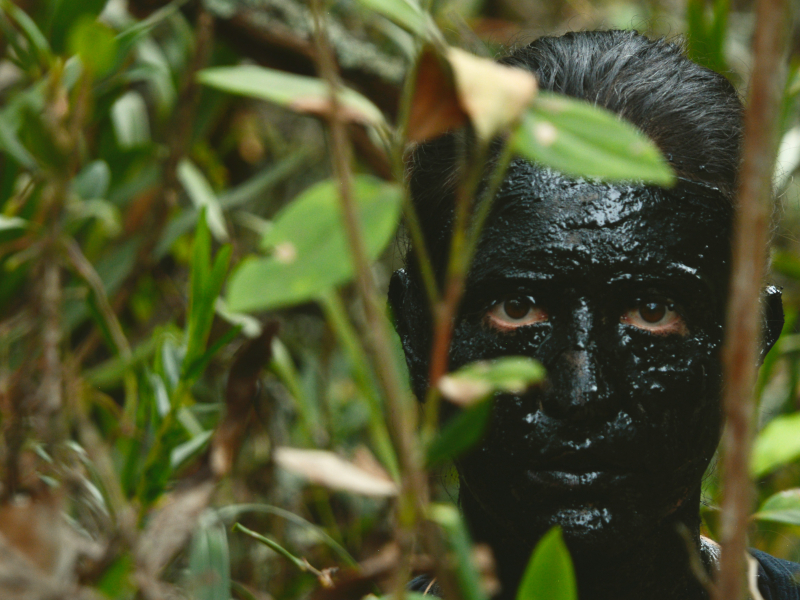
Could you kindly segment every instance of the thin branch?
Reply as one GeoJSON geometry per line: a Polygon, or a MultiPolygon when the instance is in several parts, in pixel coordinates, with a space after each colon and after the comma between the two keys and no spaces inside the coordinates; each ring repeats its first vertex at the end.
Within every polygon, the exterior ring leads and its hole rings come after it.
{"type": "Polygon", "coordinates": [[[760,310],[759,299],[766,261],[766,246],[772,193],[771,185],[777,136],[777,121],[783,77],[788,18],[786,0],[759,0],[757,7],[757,23],[753,45],[754,65],[745,121],[744,153],[735,223],[731,282],[723,360],[725,383],[723,403],[727,424],[723,439],[723,490],[721,524],[721,563],[715,600],[738,600],[745,597],[746,551],[746,530],[753,497],[752,483],[749,476],[749,463],[754,406],[753,391],[756,376],[757,346],[759,340],[760,310]]]}

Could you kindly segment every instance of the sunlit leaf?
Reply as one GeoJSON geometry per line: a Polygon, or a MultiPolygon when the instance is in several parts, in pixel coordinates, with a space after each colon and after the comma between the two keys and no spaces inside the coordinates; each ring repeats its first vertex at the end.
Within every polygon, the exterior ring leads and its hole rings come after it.
{"type": "Polygon", "coordinates": [[[492,401],[487,399],[473,404],[446,423],[440,432],[432,441],[426,453],[426,463],[430,466],[442,463],[457,457],[478,442],[484,433],[490,417],[492,408],[492,401]]]}
{"type": "Polygon", "coordinates": [[[479,57],[456,48],[449,48],[444,58],[434,47],[430,46],[421,53],[416,69],[414,92],[411,103],[407,133],[408,141],[421,142],[435,137],[460,126],[468,119],[481,139],[488,140],[508,129],[519,120],[536,93],[537,85],[535,76],[529,71],[500,64],[490,59],[479,57]]]}
{"type": "Polygon", "coordinates": [[[760,478],[779,467],[792,462],[800,458],[800,412],[777,417],[768,423],[756,438],[751,459],[751,473],[756,478],[760,478]]]}
{"type": "Polygon", "coordinates": [[[415,0],[358,0],[363,6],[384,16],[411,32],[420,36],[424,35],[427,31],[431,31],[432,24],[429,17],[415,0]]]}
{"type": "MultiPolygon", "coordinates": [[[[262,240],[262,246],[273,253],[269,258],[251,258],[244,261],[231,277],[226,300],[229,309],[235,312],[273,309],[312,300],[322,292],[351,280],[354,272],[342,221],[337,184],[329,180],[309,188],[278,214],[271,229],[262,240]]],[[[353,180],[353,189],[368,257],[372,260],[377,258],[392,238],[398,223],[402,195],[399,187],[368,176],[359,176],[353,180]]]]}
{"type": "Polygon", "coordinates": [[[137,148],[147,144],[150,140],[150,130],[146,103],[140,94],[135,91],[129,91],[122,96],[112,105],[111,116],[117,141],[120,147],[126,150],[137,148]]]}
{"type": "Polygon", "coordinates": [[[460,405],[468,405],[486,397],[495,392],[521,393],[531,386],[542,381],[545,376],[545,371],[539,363],[529,358],[516,356],[508,356],[489,361],[480,361],[468,364],[457,371],[441,378],[438,384],[439,391],[449,400],[460,405]]]}
{"type": "Polygon", "coordinates": [[[752,515],[753,519],[762,521],[779,522],[795,525],[800,525],[800,488],[796,488],[783,491],[773,495],[766,500],[764,502],[756,513],[752,515]]]}
{"type": "Polygon", "coordinates": [[[283,447],[275,450],[274,459],[277,464],[284,469],[299,475],[312,482],[332,489],[346,491],[362,495],[382,497],[397,495],[397,485],[389,478],[363,469],[329,451],[296,449],[283,447]]]}
{"type": "MultiPolygon", "coordinates": [[[[198,79],[201,83],[232,93],[262,99],[299,112],[321,115],[328,115],[331,109],[330,98],[330,89],[327,83],[321,79],[284,72],[253,65],[244,65],[232,67],[216,67],[203,70],[198,75],[198,79]]],[[[384,123],[383,114],[372,102],[354,90],[344,87],[338,92],[338,100],[340,104],[341,116],[350,121],[379,125],[384,123]]]]}
{"type": "Polygon", "coordinates": [[[671,168],[653,142],[632,125],[613,113],[583,101],[550,93],[540,92],[527,112],[514,138],[514,147],[521,155],[570,175],[590,177],[608,181],[623,180],[632,180],[667,186],[672,184],[675,178],[671,168]]]}
{"type": "Polygon", "coordinates": [[[75,29],[81,23],[96,21],[103,8],[107,4],[107,0],[83,0],[79,1],[63,0],[56,0],[53,4],[55,8],[51,20],[51,28],[49,36],[52,45],[56,53],[63,53],[68,47],[75,29]]]}
{"type": "Polygon", "coordinates": [[[78,55],[84,65],[90,73],[97,77],[101,77],[108,73],[116,63],[118,44],[113,30],[91,17],[86,17],[77,21],[70,32],[68,45],[70,53],[78,55]]]}
{"type": "Polygon", "coordinates": [[[517,600],[577,600],[577,588],[574,570],[570,554],[563,540],[562,533],[560,527],[554,527],[541,539],[535,548],[524,574],[516,596],[517,600]]]}
{"type": "Polygon", "coordinates": [[[205,215],[209,229],[216,240],[223,243],[230,240],[221,206],[211,186],[202,173],[189,159],[184,158],[180,162],[177,169],[177,176],[193,203],[197,209],[205,208],[205,215]]]}

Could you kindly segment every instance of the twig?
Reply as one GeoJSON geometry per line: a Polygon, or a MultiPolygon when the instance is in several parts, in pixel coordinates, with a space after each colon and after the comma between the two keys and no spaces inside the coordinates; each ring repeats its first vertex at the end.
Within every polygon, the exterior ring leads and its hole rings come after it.
{"type": "Polygon", "coordinates": [[[745,596],[745,577],[746,529],[753,496],[749,470],[753,408],[753,390],[756,374],[756,349],[759,338],[760,311],[759,296],[765,268],[767,235],[771,198],[771,176],[773,172],[785,47],[787,36],[787,0],[759,0],[757,7],[757,22],[753,46],[754,66],[745,121],[744,151],[735,224],[731,282],[723,360],[725,383],[723,402],[727,425],[723,438],[723,463],[721,533],[721,563],[715,600],[737,600],[745,596]]]}

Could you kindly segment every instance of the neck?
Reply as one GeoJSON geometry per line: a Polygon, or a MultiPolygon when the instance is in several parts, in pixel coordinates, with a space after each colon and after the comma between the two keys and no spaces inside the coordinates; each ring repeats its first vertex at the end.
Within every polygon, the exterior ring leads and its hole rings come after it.
{"type": "MultiPolygon", "coordinates": [[[[698,559],[707,573],[710,569],[711,559],[700,540],[699,529],[699,491],[684,502],[683,507],[655,527],[650,533],[616,553],[605,550],[594,553],[587,551],[573,557],[578,586],[578,595],[581,600],[642,600],[706,600],[708,596],[690,566],[692,560],[697,564],[698,559]]],[[[533,548],[515,535],[496,526],[463,487],[460,500],[465,517],[476,541],[488,544],[492,549],[502,590],[495,600],[513,600],[533,548]]]]}

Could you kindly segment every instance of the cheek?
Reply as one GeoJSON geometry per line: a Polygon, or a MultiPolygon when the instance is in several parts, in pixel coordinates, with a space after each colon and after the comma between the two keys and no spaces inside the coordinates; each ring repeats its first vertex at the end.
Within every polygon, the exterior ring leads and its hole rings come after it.
{"type": "Polygon", "coordinates": [[[619,375],[617,386],[629,394],[628,411],[639,426],[649,429],[652,437],[663,442],[653,448],[670,449],[666,454],[655,453],[650,458],[658,463],[667,459],[679,462],[680,457],[688,461],[705,460],[711,456],[717,444],[721,422],[720,394],[722,384],[719,357],[720,344],[718,335],[699,333],[683,337],[675,336],[656,338],[632,332],[626,332],[621,335],[620,363],[625,367],[616,371],[619,375]]]}

